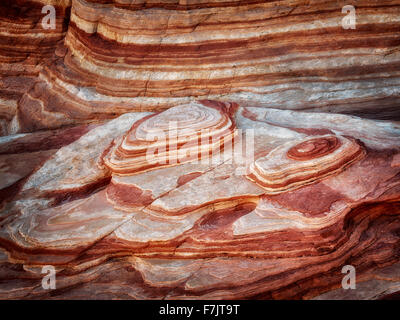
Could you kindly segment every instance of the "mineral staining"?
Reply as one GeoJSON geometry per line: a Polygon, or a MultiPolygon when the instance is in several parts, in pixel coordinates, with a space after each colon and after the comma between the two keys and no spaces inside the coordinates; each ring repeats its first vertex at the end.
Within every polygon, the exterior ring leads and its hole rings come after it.
{"type": "MultiPolygon", "coordinates": [[[[154,114],[129,114],[92,128],[79,139],[60,149],[41,164],[26,180],[3,205],[0,240],[5,256],[1,263],[6,270],[14,264],[23,265],[26,271],[18,271],[19,278],[29,274],[32,280],[18,283],[6,274],[3,280],[13,291],[12,297],[49,298],[49,293],[40,288],[40,275],[31,270],[46,264],[58,265],[58,287],[63,289],[58,298],[99,296],[106,298],[171,298],[175,299],[266,298],[313,298],[337,288],[341,282],[341,267],[346,264],[354,265],[363,281],[371,280],[379,265],[390,265],[396,262],[400,207],[400,167],[396,165],[400,152],[400,131],[393,123],[382,123],[339,115],[310,114],[298,112],[298,117],[308,119],[313,129],[277,125],[285,111],[271,112],[268,124],[247,109],[233,104],[210,101],[200,101],[182,105],[154,114]],[[213,155],[213,139],[206,135],[208,143],[196,145],[200,131],[226,138],[234,145],[239,143],[234,131],[254,129],[254,160],[241,175],[234,157],[221,158],[213,155]],[[162,133],[168,136],[171,122],[175,123],[173,129],[181,133],[173,144],[184,150],[197,147],[194,158],[168,163],[159,160],[167,155],[170,160],[175,149],[169,147],[170,139],[154,141],[147,137],[162,133]],[[344,117],[371,128],[358,133],[353,125],[334,135],[336,121],[344,117]],[[146,167],[146,150],[155,146],[166,153],[158,153],[151,167],[146,167]],[[41,182],[39,172],[48,172],[51,178],[41,182]],[[199,149],[207,151],[203,162],[197,158],[199,149]],[[378,141],[385,143],[385,149],[371,148],[378,141]],[[106,276],[108,284],[100,284],[97,279],[106,276]],[[111,292],[107,289],[109,284],[116,288],[111,292]],[[321,128],[330,133],[321,135],[321,128]],[[70,166],[70,171],[58,169],[70,166]],[[92,143],[91,151],[85,148],[92,143]],[[365,261],[375,261],[366,266],[365,261]]],[[[383,294],[388,286],[384,281],[376,294],[383,294]]],[[[17,161],[27,158],[4,154],[17,161]]],[[[397,269],[392,267],[390,276],[395,278],[397,269]]],[[[8,291],[0,294],[5,298],[11,297],[8,291]]],[[[6,139],[4,143],[15,143],[6,139]]]]}
{"type": "Polygon", "coordinates": [[[308,138],[304,141],[292,141],[280,146],[273,150],[265,156],[257,159],[250,167],[248,178],[263,187],[267,193],[279,193],[312,183],[320,179],[339,172],[343,170],[353,162],[359,160],[365,155],[365,151],[355,140],[337,136],[321,136],[311,139],[308,138]]]}
{"type": "Polygon", "coordinates": [[[192,1],[1,0],[0,8],[0,196],[0,299],[115,299],[262,299],[379,298],[395,292],[399,286],[400,200],[400,130],[399,126],[400,58],[398,35],[400,6],[394,1],[357,1],[357,30],[343,30],[341,7],[335,1],[235,1],[192,1]],[[57,270],[57,291],[43,290],[41,268],[52,264],[57,270]],[[341,289],[342,269],[347,264],[357,269],[357,291],[341,289]],[[42,6],[51,2],[56,8],[56,29],[41,28],[42,6]]]}
{"type": "Polygon", "coordinates": [[[177,106],[160,113],[144,119],[136,123],[127,134],[112,150],[104,159],[105,164],[112,172],[122,175],[148,170],[154,167],[167,166],[207,158],[214,152],[220,150],[223,144],[232,140],[234,135],[234,124],[228,113],[224,104],[212,106],[205,106],[206,102],[177,106]]]}
{"type": "Polygon", "coordinates": [[[373,2],[364,0],[357,1],[357,30],[345,30],[340,23],[343,17],[340,3],[319,0],[312,3],[286,0],[277,2],[265,1],[186,1],[186,5],[175,1],[110,1],[76,0],[51,1],[57,12],[56,30],[41,28],[42,8],[48,0],[3,0],[0,5],[0,71],[2,87],[0,91],[0,135],[49,129],[113,118],[128,112],[158,111],[200,99],[234,101],[242,105],[284,109],[351,113],[371,118],[399,119],[400,78],[397,70],[400,64],[400,55],[398,37],[400,9],[396,1],[373,2]]]}

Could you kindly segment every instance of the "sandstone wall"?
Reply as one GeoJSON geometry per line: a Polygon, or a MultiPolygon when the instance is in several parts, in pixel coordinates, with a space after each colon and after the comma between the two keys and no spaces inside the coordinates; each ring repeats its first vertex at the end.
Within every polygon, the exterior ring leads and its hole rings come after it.
{"type": "Polygon", "coordinates": [[[112,118],[123,113],[135,111],[159,111],[184,102],[207,98],[236,102],[244,106],[252,106],[315,111],[349,113],[377,119],[399,119],[400,13],[400,1],[392,0],[377,1],[363,0],[352,2],[356,9],[356,29],[344,29],[342,8],[348,2],[319,0],[311,1],[106,1],[83,0],[42,1],[32,2],[18,1],[11,7],[7,1],[2,4],[0,17],[1,79],[1,123],[2,133],[26,132],[112,118]],[[43,14],[39,11],[43,4],[57,4],[57,30],[42,30],[40,23],[43,14]]]}

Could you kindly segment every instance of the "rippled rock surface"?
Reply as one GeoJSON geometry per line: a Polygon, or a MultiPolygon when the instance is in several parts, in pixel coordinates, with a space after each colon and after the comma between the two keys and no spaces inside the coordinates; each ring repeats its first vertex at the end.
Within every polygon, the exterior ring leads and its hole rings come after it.
{"type": "Polygon", "coordinates": [[[310,299],[378,299],[398,294],[400,287],[400,74],[400,2],[396,0],[357,0],[355,30],[342,27],[344,1],[187,1],[65,0],[2,0],[0,4],[0,299],[310,299]],[[357,290],[342,289],[343,267],[355,267],[357,290]],[[47,290],[42,287],[44,265],[56,268],[56,290],[47,290]],[[44,5],[53,5],[55,12],[55,29],[43,29],[44,5]]]}
{"type": "Polygon", "coordinates": [[[1,298],[56,299],[111,298],[134,299],[233,299],[246,298],[269,299],[380,298],[395,292],[400,272],[398,250],[400,242],[400,126],[393,122],[368,120],[343,115],[242,107],[238,105],[213,101],[201,101],[174,107],[160,113],[129,113],[100,125],[82,126],[73,139],[67,131],[51,131],[40,133],[54,139],[51,145],[35,145],[38,133],[26,134],[0,139],[1,160],[7,167],[2,172],[2,199],[0,239],[1,251],[1,298]],[[215,151],[212,141],[226,142],[218,152],[207,152],[207,157],[185,158],[183,162],[165,163],[163,153],[156,154],[150,169],[143,169],[143,152],[157,144],[170,158],[174,151],[186,153],[190,149],[215,151]],[[57,288],[50,292],[41,287],[41,267],[52,264],[57,270],[57,288]],[[352,293],[341,288],[344,265],[353,265],[357,271],[357,289],[352,293]],[[155,130],[169,135],[171,130],[181,132],[179,144],[172,139],[150,141],[155,130]],[[192,138],[208,127],[220,139],[212,140],[207,129],[203,144],[195,145],[192,138]],[[166,126],[171,120],[175,127],[166,126]]]}
{"type": "Polygon", "coordinates": [[[220,149],[224,143],[229,143],[235,135],[235,125],[230,116],[233,107],[229,104],[207,101],[202,102],[176,106],[156,115],[152,115],[137,122],[126,135],[115,146],[104,159],[105,163],[112,171],[121,175],[127,175],[157,168],[164,165],[169,166],[190,161],[196,159],[200,160],[208,157],[220,149]]]}
{"type": "MultiPolygon", "coordinates": [[[[71,5],[71,0],[35,0],[31,1],[25,0],[2,0],[0,4],[0,136],[11,134],[21,131],[19,117],[21,117],[21,104],[26,100],[35,101],[35,84],[44,64],[49,64],[58,45],[62,45],[68,28],[71,5]],[[55,29],[43,29],[42,20],[45,16],[42,12],[42,8],[49,4],[53,5],[56,13],[55,20],[55,29]]],[[[32,126],[29,131],[34,131],[38,127],[32,126]]]]}
{"type": "Polygon", "coordinates": [[[0,134],[35,131],[114,118],[121,114],[136,111],[158,111],[197,100],[206,99],[237,102],[244,106],[257,106],[283,109],[336,112],[378,119],[399,119],[400,57],[398,32],[400,25],[400,2],[395,0],[372,1],[362,0],[356,3],[356,29],[342,28],[342,7],[349,4],[345,1],[333,2],[320,0],[310,3],[302,1],[169,1],[21,0],[3,0],[0,6],[0,71],[2,87],[0,91],[0,134]],[[41,26],[41,8],[46,4],[56,5],[57,21],[55,30],[44,30],[41,26]]]}
{"type": "Polygon", "coordinates": [[[295,140],[278,147],[263,157],[258,158],[250,167],[248,177],[253,181],[260,185],[269,193],[280,193],[284,191],[291,190],[299,186],[314,182],[322,178],[336,173],[341,171],[353,162],[358,160],[363,157],[364,152],[361,146],[354,141],[342,137],[332,136],[318,136],[311,139],[295,140]]]}

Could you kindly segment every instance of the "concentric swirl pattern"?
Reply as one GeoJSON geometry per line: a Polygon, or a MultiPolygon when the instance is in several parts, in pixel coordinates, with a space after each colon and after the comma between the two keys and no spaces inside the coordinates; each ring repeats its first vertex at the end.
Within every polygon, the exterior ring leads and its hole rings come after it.
{"type": "Polygon", "coordinates": [[[194,160],[199,160],[210,157],[214,151],[223,149],[224,144],[232,140],[235,134],[235,125],[228,112],[230,104],[216,103],[209,101],[200,102],[177,106],[160,113],[148,117],[134,124],[126,136],[117,141],[112,149],[104,159],[105,164],[116,174],[127,175],[148,170],[157,167],[174,165],[194,160]]]}
{"type": "Polygon", "coordinates": [[[312,139],[306,141],[294,146],[287,152],[287,156],[291,159],[295,160],[302,161],[318,158],[326,155],[333,152],[335,150],[340,147],[341,143],[337,137],[333,136],[328,136],[328,137],[312,139]]]}
{"type": "Polygon", "coordinates": [[[263,187],[270,194],[279,193],[300,187],[341,171],[355,161],[360,159],[365,153],[364,149],[354,140],[339,136],[327,135],[301,141],[297,141],[289,142],[278,147],[273,150],[267,155],[257,159],[249,168],[247,177],[252,181],[263,187]]]}

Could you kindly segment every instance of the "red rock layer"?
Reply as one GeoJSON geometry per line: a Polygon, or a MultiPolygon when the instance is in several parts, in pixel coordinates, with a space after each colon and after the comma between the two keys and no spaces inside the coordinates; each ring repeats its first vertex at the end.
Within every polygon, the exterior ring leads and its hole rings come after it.
{"type": "Polygon", "coordinates": [[[21,206],[17,206],[19,211],[32,210],[32,206],[42,209],[66,202],[85,197],[108,184],[112,175],[104,165],[102,158],[108,151],[113,139],[127,131],[135,121],[149,115],[148,113],[125,114],[125,115],[101,125],[88,125],[56,131],[54,136],[41,132],[25,135],[5,143],[5,149],[12,150],[18,153],[22,150],[46,150],[50,148],[58,148],[62,146],[50,159],[27,179],[19,195],[21,206]],[[35,205],[29,200],[27,209],[24,202],[26,198],[32,199],[35,205]],[[73,144],[72,139],[76,140],[73,144]]]}
{"type": "Polygon", "coordinates": [[[356,3],[356,29],[342,29],[342,7],[348,3],[319,0],[311,4],[300,1],[279,1],[179,2],[128,2],[73,0],[71,18],[64,44],[48,62],[34,86],[18,105],[18,118],[15,122],[16,130],[23,132],[115,117],[129,111],[158,111],[197,99],[215,99],[239,102],[243,105],[295,109],[319,110],[358,114],[381,119],[399,119],[399,40],[397,34],[399,27],[399,0],[389,0],[374,2],[364,0],[356,3]]]}
{"type": "Polygon", "coordinates": [[[313,159],[321,157],[327,155],[331,153],[341,146],[341,141],[337,137],[333,136],[327,136],[329,137],[316,138],[309,140],[303,142],[294,146],[287,151],[287,157],[294,160],[299,161],[304,161],[313,159]]]}
{"type": "Polygon", "coordinates": [[[13,212],[11,201],[16,197],[18,193],[23,193],[21,190],[27,183],[30,177],[38,170],[42,167],[44,163],[53,157],[57,150],[74,142],[94,128],[96,126],[90,125],[83,125],[77,127],[47,131],[38,132],[27,135],[23,134],[2,138],[0,140],[0,174],[1,178],[0,189],[0,207],[3,212],[0,215],[0,221],[13,212]]]}
{"type": "MultiPolygon", "coordinates": [[[[27,177],[22,187],[0,212],[0,253],[1,281],[8,290],[0,288],[0,298],[78,298],[169,299],[235,299],[242,298],[273,299],[346,298],[349,294],[341,289],[342,267],[349,264],[357,269],[357,287],[369,298],[381,298],[399,281],[398,256],[400,220],[400,167],[396,165],[400,149],[400,132],[394,123],[364,120],[333,114],[315,114],[277,110],[231,108],[226,104],[205,101],[164,112],[153,116],[146,114],[127,114],[92,129],[76,141],[60,149],[48,160],[27,177]],[[157,126],[165,129],[165,123],[155,120],[172,114],[176,115],[183,131],[185,124],[197,119],[199,128],[204,124],[228,127],[222,119],[226,116],[241,130],[254,129],[254,143],[255,163],[264,158],[262,170],[284,171],[285,188],[271,192],[248,179],[239,168],[240,164],[229,158],[217,160],[214,156],[209,163],[185,162],[170,166],[157,166],[148,171],[136,171],[123,175],[113,173],[105,167],[102,158],[108,153],[113,139],[125,138],[147,121],[154,119],[135,133],[146,132],[157,126]],[[50,293],[41,288],[41,266],[49,264],[57,267],[57,290],[50,293]],[[290,125],[291,117],[303,121],[305,128],[290,125]],[[295,188],[290,180],[291,173],[298,177],[295,188]],[[52,201],[57,193],[63,201],[52,201]]],[[[4,162],[8,165],[16,158],[3,153],[4,162]]],[[[36,152],[17,154],[26,159],[36,152]]],[[[17,165],[14,172],[24,173],[17,165]]],[[[2,138],[11,147],[10,138],[2,138]]],[[[26,139],[36,133],[18,137],[26,139]]],[[[10,180],[3,171],[1,176],[10,180]]],[[[262,179],[275,177],[269,174],[262,179]]]]}
{"type": "Polygon", "coordinates": [[[240,298],[295,299],[348,296],[341,289],[342,267],[349,264],[356,268],[360,297],[380,298],[399,284],[400,204],[400,131],[397,123],[365,120],[332,113],[311,113],[277,109],[301,109],[360,114],[377,118],[398,118],[400,88],[398,39],[400,4],[398,0],[356,2],[356,29],[342,29],[342,7],[349,3],[318,0],[311,3],[300,1],[128,1],[122,0],[4,1],[0,5],[0,135],[72,126],[73,128],[0,138],[0,299],[34,298],[236,299],[240,298]],[[234,155],[253,147],[254,162],[237,163],[234,156],[220,159],[212,154],[222,147],[219,137],[231,142],[234,155]],[[50,264],[57,268],[57,291],[45,291],[41,285],[41,266],[50,264]],[[56,30],[42,30],[42,5],[55,3],[57,11],[56,30]],[[165,141],[151,138],[173,131],[177,133],[165,141]],[[200,150],[197,144],[203,129],[207,129],[200,150]],[[210,101],[217,99],[239,102],[244,108],[232,103],[210,101]],[[235,128],[247,130],[239,135],[233,139],[235,128]],[[146,156],[150,149],[154,163],[148,164],[146,156]],[[199,154],[211,161],[198,164],[199,154]],[[175,154],[181,149],[183,158],[176,161],[175,154]],[[160,111],[155,115],[136,111],[160,111]],[[92,121],[94,125],[75,127],[92,121]]]}
{"type": "Polygon", "coordinates": [[[67,31],[69,19],[69,11],[71,4],[70,0],[55,1],[47,0],[3,0],[0,4],[0,136],[12,133],[18,130],[18,123],[11,123],[18,110],[18,103],[24,93],[28,91],[33,84],[41,69],[42,63],[45,60],[48,64],[48,59],[52,56],[57,44],[62,41],[67,31]],[[47,15],[42,13],[42,8],[49,4],[53,5],[56,10],[56,29],[44,29],[42,26],[42,19],[47,15]]]}
{"type": "Polygon", "coordinates": [[[294,141],[278,147],[266,155],[256,160],[250,167],[248,173],[248,178],[263,187],[267,193],[279,193],[312,183],[330,175],[336,174],[342,171],[354,162],[359,160],[366,154],[363,149],[355,140],[336,136],[321,136],[311,139],[308,138],[304,141],[294,141]]]}
{"type": "Polygon", "coordinates": [[[152,115],[137,122],[125,136],[117,142],[115,146],[104,159],[104,163],[114,173],[120,175],[131,175],[151,169],[180,164],[196,160],[200,161],[210,158],[214,152],[223,150],[224,144],[230,144],[235,134],[235,125],[229,114],[229,104],[217,103],[210,100],[197,103],[177,106],[160,113],[152,115]]]}

